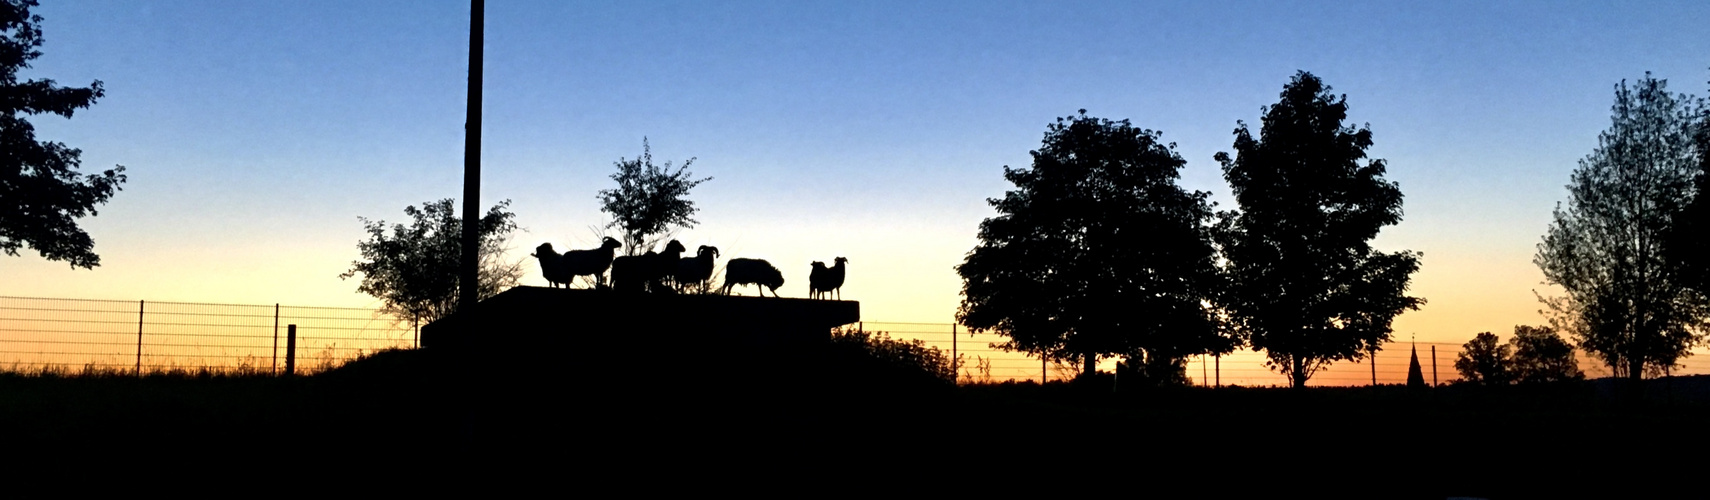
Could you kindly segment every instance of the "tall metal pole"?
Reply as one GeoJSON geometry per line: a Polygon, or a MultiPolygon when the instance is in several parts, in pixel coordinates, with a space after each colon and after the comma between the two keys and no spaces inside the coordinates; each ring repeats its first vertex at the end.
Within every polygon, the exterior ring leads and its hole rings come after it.
{"type": "Polygon", "coordinates": [[[462,244],[459,278],[459,310],[471,310],[478,300],[479,235],[480,209],[480,166],[483,56],[484,46],[484,0],[472,0],[470,20],[468,91],[466,115],[465,170],[463,197],[462,244]]]}

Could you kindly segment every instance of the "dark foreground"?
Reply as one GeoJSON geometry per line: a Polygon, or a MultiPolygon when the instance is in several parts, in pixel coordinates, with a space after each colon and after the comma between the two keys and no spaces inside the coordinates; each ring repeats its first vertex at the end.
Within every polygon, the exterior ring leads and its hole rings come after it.
{"type": "Polygon", "coordinates": [[[816,362],[733,363],[714,373],[695,363],[648,372],[566,370],[537,366],[507,370],[438,359],[429,351],[397,351],[371,357],[313,377],[0,376],[0,429],[5,429],[7,456],[50,467],[141,469],[160,467],[196,474],[253,472],[261,479],[291,469],[309,479],[356,475],[408,490],[473,489],[494,491],[550,485],[558,491],[616,487],[629,491],[738,489],[818,496],[848,488],[907,483],[933,490],[1045,491],[1176,497],[1273,495],[1396,498],[1583,496],[1607,490],[1636,494],[1694,490],[1710,408],[1702,380],[1652,381],[1639,392],[1602,383],[1491,390],[1459,386],[1414,392],[1402,387],[1331,389],[1144,389],[1096,384],[948,386],[924,376],[832,352],[816,362]]]}

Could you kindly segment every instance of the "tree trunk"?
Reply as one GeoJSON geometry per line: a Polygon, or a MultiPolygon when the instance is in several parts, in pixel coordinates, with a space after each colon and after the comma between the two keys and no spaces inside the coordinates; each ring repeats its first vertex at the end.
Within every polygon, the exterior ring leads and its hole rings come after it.
{"type": "Polygon", "coordinates": [[[1292,387],[1296,389],[1303,389],[1305,386],[1305,363],[1297,356],[1291,359],[1291,379],[1292,387]]]}
{"type": "Polygon", "coordinates": [[[1641,381],[1643,376],[1643,360],[1636,357],[1633,359],[1628,360],[1628,379],[1635,382],[1635,383],[1641,381]]]}
{"type": "Polygon", "coordinates": [[[1084,355],[1082,377],[1090,377],[1096,373],[1096,355],[1088,353],[1084,355]]]}

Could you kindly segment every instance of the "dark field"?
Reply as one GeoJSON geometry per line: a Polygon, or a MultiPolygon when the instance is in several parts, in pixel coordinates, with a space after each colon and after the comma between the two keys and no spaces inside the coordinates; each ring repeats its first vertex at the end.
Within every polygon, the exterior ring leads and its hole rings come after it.
{"type": "MultiPolygon", "coordinates": [[[[749,364],[713,375],[694,365],[626,375],[611,365],[588,372],[542,368],[503,370],[438,360],[428,351],[392,351],[318,375],[292,378],[221,376],[0,375],[0,421],[13,457],[47,455],[182,457],[165,463],[192,468],[284,464],[315,474],[404,475],[408,490],[444,487],[510,488],[538,482],[654,489],[759,487],[806,493],[859,476],[858,485],[913,482],[944,488],[1001,489],[1010,482],[1062,492],[1083,478],[1098,491],[1173,491],[1185,496],[1328,494],[1341,497],[1576,496],[1645,479],[1639,492],[1674,492],[1665,469],[1696,467],[1709,411],[1702,379],[1651,380],[1642,388],[1621,387],[1608,381],[1495,390],[1461,386],[1413,391],[1400,387],[1290,390],[1114,387],[1107,383],[1000,384],[955,387],[897,366],[832,351],[817,363],[749,364]],[[820,485],[811,490],[789,490],[797,483],[820,485]]],[[[100,461],[100,467],[162,466],[146,461],[100,461]]]]}

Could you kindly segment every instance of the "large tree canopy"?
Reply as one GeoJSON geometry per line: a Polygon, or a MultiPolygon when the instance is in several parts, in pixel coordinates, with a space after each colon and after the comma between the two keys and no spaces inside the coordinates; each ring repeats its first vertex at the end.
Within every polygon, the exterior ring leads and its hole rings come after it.
{"type": "Polygon", "coordinates": [[[1205,192],[1186,192],[1175,183],[1185,163],[1171,145],[1158,142],[1159,132],[1132,127],[1129,122],[1088,117],[1083,109],[1078,117],[1060,118],[1047,131],[1030,169],[1003,168],[1005,177],[1017,187],[1002,198],[987,200],[1000,214],[980,223],[979,243],[956,269],[965,282],[958,319],[972,329],[993,331],[1010,339],[999,347],[1057,359],[1083,362],[1083,372],[1092,372],[1098,358],[1118,355],[1157,366],[1182,356],[1229,349],[1206,305],[1216,279],[1214,252],[1207,231],[1211,213],[1205,192]]]}
{"type": "Polygon", "coordinates": [[[1710,196],[1705,196],[1710,190],[1710,106],[1702,106],[1698,117],[1694,141],[1697,158],[1697,165],[1691,200],[1675,217],[1667,240],[1666,257],[1671,263],[1674,271],[1679,273],[1683,284],[1693,288],[1703,294],[1710,295],[1710,196]]]}
{"type": "Polygon", "coordinates": [[[1235,131],[1235,156],[1216,154],[1239,205],[1239,211],[1222,213],[1217,238],[1225,256],[1228,285],[1222,303],[1255,350],[1264,350],[1270,366],[1283,372],[1299,388],[1318,370],[1335,360],[1360,359],[1390,339],[1392,319],[1403,311],[1417,308],[1424,300],[1404,295],[1421,256],[1411,251],[1388,253],[1373,250],[1368,243],[1383,227],[1400,222],[1402,196],[1397,184],[1384,180],[1385,162],[1379,159],[1366,160],[1365,150],[1373,144],[1370,129],[1342,125],[1348,108],[1345,97],[1337,97],[1315,76],[1301,71],[1285,87],[1279,102],[1264,109],[1260,137],[1253,137],[1244,122],[1235,131]]]}
{"type": "Polygon", "coordinates": [[[86,88],[65,88],[48,79],[19,80],[19,70],[30,67],[30,61],[42,55],[36,48],[42,45],[41,18],[28,12],[37,3],[33,0],[0,0],[0,250],[17,257],[19,249],[27,245],[47,259],[68,262],[72,268],[92,268],[100,264],[91,239],[76,223],[77,218],[96,215],[95,206],[106,202],[126,179],[122,165],[93,176],[79,173],[81,151],[57,142],[35,140],[34,128],[23,116],[50,113],[70,118],[76,110],[88,107],[104,94],[99,79],[86,88]]]}
{"type": "Polygon", "coordinates": [[[1691,286],[1691,276],[1665,256],[1674,222],[1693,195],[1692,182],[1699,169],[1696,143],[1698,108],[1692,97],[1668,92],[1665,81],[1647,75],[1630,87],[1624,81],[1617,85],[1611,127],[1599,135],[1597,149],[1580,161],[1570,180],[1568,205],[1554,210],[1554,218],[1534,259],[1550,284],[1560,285],[1566,295],[1545,299],[1559,325],[1584,349],[1600,357],[1617,373],[1638,380],[1648,371],[1661,371],[1675,365],[1699,339],[1709,308],[1704,294],[1691,286]]]}

